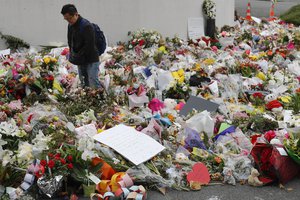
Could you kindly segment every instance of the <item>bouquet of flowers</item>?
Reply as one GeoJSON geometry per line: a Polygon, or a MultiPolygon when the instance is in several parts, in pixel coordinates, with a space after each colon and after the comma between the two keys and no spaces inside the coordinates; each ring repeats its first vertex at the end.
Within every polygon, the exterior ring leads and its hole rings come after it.
{"type": "Polygon", "coordinates": [[[149,31],[144,30],[146,29],[142,29],[134,32],[129,32],[128,35],[130,38],[129,42],[128,43],[128,47],[129,49],[133,49],[134,47],[139,46],[143,48],[147,48],[152,46],[156,44],[157,46],[162,38],[161,34],[156,31],[151,30],[149,31]]]}
{"type": "Polygon", "coordinates": [[[179,99],[183,99],[187,100],[189,97],[190,92],[191,90],[188,85],[184,84],[177,83],[172,87],[171,87],[166,91],[165,96],[166,98],[179,99]]]}
{"type": "Polygon", "coordinates": [[[208,18],[215,19],[216,17],[216,5],[214,1],[210,0],[204,0],[202,8],[203,8],[204,16],[205,14],[208,18]]]}

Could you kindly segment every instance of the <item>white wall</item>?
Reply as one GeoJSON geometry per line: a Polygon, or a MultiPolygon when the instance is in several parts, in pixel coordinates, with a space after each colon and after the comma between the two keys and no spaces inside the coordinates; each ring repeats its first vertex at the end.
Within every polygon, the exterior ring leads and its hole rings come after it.
{"type": "MultiPolygon", "coordinates": [[[[108,38],[110,44],[114,44],[119,41],[127,41],[127,32],[136,30],[140,28],[153,29],[158,31],[164,35],[172,37],[176,34],[180,37],[186,38],[187,34],[187,22],[189,17],[198,17],[202,16],[202,4],[203,0],[68,0],[0,0],[0,31],[5,34],[9,34],[20,38],[34,46],[39,45],[47,45],[51,42],[61,42],[66,44],[67,23],[60,13],[62,6],[67,3],[74,3],[82,16],[99,25],[104,31],[108,38]]],[[[234,17],[234,0],[214,0],[217,4],[217,15],[216,24],[220,27],[226,24],[232,25],[234,17]]]]}

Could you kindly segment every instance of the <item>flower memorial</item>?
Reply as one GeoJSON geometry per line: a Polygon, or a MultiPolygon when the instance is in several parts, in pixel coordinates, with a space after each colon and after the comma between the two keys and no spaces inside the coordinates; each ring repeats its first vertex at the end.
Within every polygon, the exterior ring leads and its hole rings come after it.
{"type": "MultiPolygon", "coordinates": [[[[212,182],[234,185],[241,183],[257,186],[278,182],[284,184],[291,180],[299,174],[300,124],[300,47],[299,29],[278,19],[261,25],[246,21],[239,27],[225,27],[221,33],[216,34],[216,38],[202,37],[195,40],[186,41],[178,37],[166,38],[156,31],[139,30],[129,33],[128,41],[109,48],[101,57],[100,73],[99,77],[106,89],[80,88],[76,67],[67,61],[68,48],[57,48],[47,54],[34,51],[14,53],[0,59],[0,199],[39,199],[63,197],[75,199],[82,195],[93,198],[146,198],[146,188],[157,189],[171,188],[179,190],[199,190],[212,182]],[[120,152],[95,140],[94,137],[103,135],[120,124],[127,126],[163,146],[164,150],[138,165],[128,159],[120,152]],[[189,103],[193,99],[202,103],[189,103]]],[[[208,18],[215,18],[215,4],[211,1],[205,1],[204,11],[208,18]]],[[[134,138],[130,138],[135,144],[141,142],[134,138]]],[[[127,138],[118,138],[117,141],[123,142],[127,138]]],[[[152,150],[144,147],[143,152],[152,150]]]]}
{"type": "Polygon", "coordinates": [[[216,17],[216,5],[214,1],[210,0],[204,0],[203,5],[203,9],[202,7],[205,16],[209,17],[207,18],[215,19],[216,17]]]}

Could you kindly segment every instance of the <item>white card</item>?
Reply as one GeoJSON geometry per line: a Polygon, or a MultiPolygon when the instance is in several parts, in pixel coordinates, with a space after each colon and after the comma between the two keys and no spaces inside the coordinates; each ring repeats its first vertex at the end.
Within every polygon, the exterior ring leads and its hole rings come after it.
{"type": "Polygon", "coordinates": [[[92,182],[96,184],[96,185],[100,183],[101,181],[98,177],[91,173],[90,172],[88,176],[87,176],[92,182]]]}
{"type": "Polygon", "coordinates": [[[280,154],[280,155],[284,156],[288,156],[288,155],[284,148],[280,147],[276,147],[278,151],[280,154]]]}
{"type": "Polygon", "coordinates": [[[112,148],[129,160],[136,165],[138,165],[150,159],[160,152],[166,148],[149,136],[143,133],[138,131],[131,127],[121,124],[109,129],[104,131],[99,134],[95,135],[93,138],[98,141],[112,148]]]}

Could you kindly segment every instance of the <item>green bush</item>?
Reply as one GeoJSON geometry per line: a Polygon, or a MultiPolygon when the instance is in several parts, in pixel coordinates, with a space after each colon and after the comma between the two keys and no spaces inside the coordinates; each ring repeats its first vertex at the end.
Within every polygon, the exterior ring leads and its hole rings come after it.
{"type": "Polygon", "coordinates": [[[281,19],[289,23],[293,23],[295,25],[299,26],[300,24],[300,4],[295,6],[294,6],[289,10],[285,13],[280,16],[281,19]]]}

